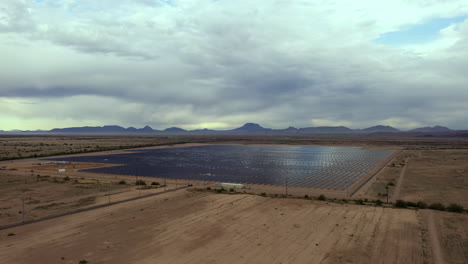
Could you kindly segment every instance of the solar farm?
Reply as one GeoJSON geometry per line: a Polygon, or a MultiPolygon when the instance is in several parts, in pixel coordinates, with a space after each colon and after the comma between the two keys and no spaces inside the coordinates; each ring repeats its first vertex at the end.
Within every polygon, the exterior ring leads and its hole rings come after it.
{"type": "Polygon", "coordinates": [[[138,150],[121,154],[71,157],[52,159],[63,161],[120,164],[116,166],[83,170],[89,172],[110,174],[204,181],[241,183],[248,184],[283,185],[298,187],[325,189],[341,191],[345,190],[358,181],[376,167],[383,164],[394,154],[394,150],[374,149],[364,149],[357,147],[292,146],[250,145],[207,145],[187,147],[138,150]]]}

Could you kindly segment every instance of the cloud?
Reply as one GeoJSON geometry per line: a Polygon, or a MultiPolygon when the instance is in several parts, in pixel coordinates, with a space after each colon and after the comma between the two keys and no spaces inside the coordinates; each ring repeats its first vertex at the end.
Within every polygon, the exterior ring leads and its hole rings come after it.
{"type": "Polygon", "coordinates": [[[400,30],[410,25],[423,24],[436,19],[449,19],[468,15],[468,5],[463,1],[393,1],[382,4],[374,1],[248,1],[175,0],[171,1],[144,0],[60,1],[5,0],[0,3],[0,65],[4,73],[0,76],[0,96],[3,114],[0,118],[0,129],[26,128],[30,129],[59,127],[68,124],[78,125],[115,124],[126,126],[150,125],[156,128],[172,126],[221,128],[234,127],[250,121],[274,128],[293,126],[304,127],[316,124],[345,125],[356,128],[383,123],[408,128],[420,125],[446,125],[455,128],[465,128],[468,95],[464,70],[468,65],[468,20],[459,21],[440,30],[438,38],[426,43],[398,46],[373,41],[387,33],[400,30]],[[26,101],[34,104],[19,104],[26,101]]]}

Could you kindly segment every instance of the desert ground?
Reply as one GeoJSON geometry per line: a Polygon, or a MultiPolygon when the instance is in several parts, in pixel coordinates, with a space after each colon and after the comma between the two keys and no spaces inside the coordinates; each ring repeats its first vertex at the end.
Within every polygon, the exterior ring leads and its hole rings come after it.
{"type": "MultiPolygon", "coordinates": [[[[0,230],[0,263],[78,263],[83,260],[89,263],[343,263],[468,263],[468,214],[446,212],[414,208],[406,209],[394,208],[392,203],[377,207],[372,201],[379,200],[386,202],[388,186],[389,202],[394,203],[398,198],[405,201],[448,204],[456,203],[468,208],[468,142],[455,140],[385,139],[362,140],[350,139],[314,139],[236,138],[214,138],[212,143],[253,144],[328,145],[397,148],[401,150],[385,166],[351,197],[334,197],[333,193],[302,188],[289,188],[287,197],[283,186],[253,186],[248,190],[238,190],[229,194],[206,190],[212,183],[192,182],[194,186],[187,189],[174,190],[190,182],[140,177],[148,186],[136,186],[136,177],[79,172],[80,169],[110,165],[82,163],[39,165],[37,158],[0,161],[0,226],[8,225],[73,211],[151,194],[157,195],[34,223],[0,230]],[[325,194],[328,199],[320,202],[315,199],[320,194],[325,194]],[[357,198],[365,201],[362,206],[356,203],[357,198]],[[312,198],[303,199],[305,194],[312,198]]],[[[59,141],[76,140],[76,136],[46,137],[23,137],[10,139],[1,137],[2,142],[10,147],[21,142],[22,149],[28,149],[25,145],[59,141]]],[[[111,146],[133,146],[128,137],[101,137],[93,144],[100,145],[107,140],[114,142],[108,149],[101,148],[99,153],[116,153],[123,150],[112,150],[111,146]]],[[[207,144],[207,138],[185,138],[169,138],[172,148],[186,142],[207,144]]],[[[160,146],[160,138],[148,138],[145,147],[160,146]]],[[[86,137],[88,149],[93,143],[93,138],[86,137]]],[[[48,154],[64,154],[51,148],[48,154]]],[[[76,155],[96,155],[87,151],[76,155]]]]}
{"type": "Polygon", "coordinates": [[[0,135],[0,160],[5,160],[15,158],[29,158],[65,154],[92,152],[120,149],[125,149],[139,147],[143,147],[192,142],[193,138],[187,138],[160,136],[155,137],[143,136],[109,136],[95,135],[79,136],[75,135],[67,136],[28,136],[0,135]]]}
{"type": "Polygon", "coordinates": [[[221,195],[210,193],[180,191],[124,204],[13,229],[7,232],[15,232],[15,236],[0,236],[0,254],[7,263],[31,263],[40,258],[45,263],[77,263],[81,260],[86,260],[90,263],[294,263],[424,263],[425,258],[417,211],[378,208],[291,199],[275,199],[249,195],[221,195]]]}
{"type": "Polygon", "coordinates": [[[405,150],[399,155],[365,188],[355,197],[386,200],[386,185],[390,183],[389,189],[391,201],[399,199],[414,202],[421,201],[427,203],[441,203],[445,205],[456,203],[461,205],[466,208],[468,207],[468,150],[464,149],[423,150],[405,150]]]}
{"type": "Polygon", "coordinates": [[[44,263],[78,263],[83,260],[93,263],[312,263],[466,263],[467,215],[436,212],[429,210],[414,210],[340,204],[299,199],[278,199],[242,194],[217,194],[206,192],[180,190],[175,192],[60,218],[10,229],[0,236],[0,255],[5,263],[35,263],[39,259],[44,263]],[[16,234],[9,237],[6,232],[16,234]],[[433,247],[438,249],[433,254],[433,247]]]}

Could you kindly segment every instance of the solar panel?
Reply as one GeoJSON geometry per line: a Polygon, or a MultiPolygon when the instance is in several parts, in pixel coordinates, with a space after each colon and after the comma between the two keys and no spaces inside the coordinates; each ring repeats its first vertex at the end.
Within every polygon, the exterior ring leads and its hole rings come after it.
{"type": "Polygon", "coordinates": [[[285,185],[287,177],[289,186],[343,190],[351,185],[391,155],[394,151],[378,149],[369,150],[356,147],[291,146],[247,145],[207,145],[200,146],[173,148],[147,149],[112,155],[85,156],[51,159],[64,161],[121,164],[126,165],[120,166],[83,170],[87,172],[127,175],[133,175],[174,179],[184,179],[208,181],[217,181],[252,184],[285,185]]]}

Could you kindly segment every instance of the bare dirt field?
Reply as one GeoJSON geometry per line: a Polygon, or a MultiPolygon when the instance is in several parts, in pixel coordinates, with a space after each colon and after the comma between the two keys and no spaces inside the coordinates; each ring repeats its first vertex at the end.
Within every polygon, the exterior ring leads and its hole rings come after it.
{"type": "Polygon", "coordinates": [[[422,210],[421,213],[425,228],[429,229],[429,241],[432,245],[433,250],[437,255],[432,257],[436,263],[454,263],[459,264],[468,263],[468,215],[434,211],[432,210],[422,210]]]}
{"type": "Polygon", "coordinates": [[[355,198],[382,199],[384,202],[386,198],[386,190],[385,188],[388,184],[389,190],[390,201],[394,201],[398,199],[414,202],[421,201],[427,203],[440,203],[447,206],[453,203],[459,204],[466,208],[468,207],[468,150],[460,149],[445,149],[441,150],[405,150],[397,157],[393,163],[388,166],[364,188],[360,192],[355,198]],[[398,182],[401,176],[403,181],[398,182]]]}
{"type": "Polygon", "coordinates": [[[146,179],[148,186],[135,186],[135,177],[125,177],[113,175],[104,175],[78,172],[77,170],[84,168],[103,166],[102,164],[86,164],[82,163],[64,164],[38,165],[40,161],[33,159],[21,160],[0,162],[0,167],[5,169],[0,170],[0,226],[7,225],[72,211],[90,206],[108,203],[158,192],[168,189],[173,189],[177,187],[176,183],[172,181],[167,182],[165,186],[161,183],[156,186],[150,185],[156,179],[146,179]],[[58,172],[58,169],[65,169],[65,172],[58,172]]]}
{"type": "Polygon", "coordinates": [[[422,151],[421,156],[410,158],[402,185],[400,199],[410,201],[423,201],[427,203],[440,203],[447,205],[454,203],[460,204],[466,208],[468,207],[468,150],[438,150],[434,151],[422,151]]]}
{"type": "Polygon", "coordinates": [[[5,159],[44,156],[56,155],[74,153],[92,152],[136,147],[155,146],[165,144],[172,144],[194,140],[191,138],[186,138],[158,136],[102,136],[97,135],[93,136],[78,136],[74,135],[58,136],[12,136],[0,135],[0,160],[5,159]]]}
{"type": "Polygon", "coordinates": [[[406,165],[406,160],[411,157],[417,157],[421,151],[417,150],[403,150],[395,157],[393,161],[389,164],[365,186],[355,195],[356,198],[360,198],[377,199],[386,200],[387,192],[386,186],[390,187],[388,188],[389,196],[392,197],[402,171],[406,165]]]}
{"type": "Polygon", "coordinates": [[[265,198],[251,195],[223,195],[204,192],[190,192],[183,190],[176,192],[82,213],[11,229],[0,233],[0,257],[6,263],[75,263],[85,259],[91,263],[316,263],[424,263],[431,260],[423,252],[424,247],[416,210],[386,209],[379,207],[344,205],[306,200],[265,198]],[[10,237],[7,233],[15,233],[10,237]]]}

